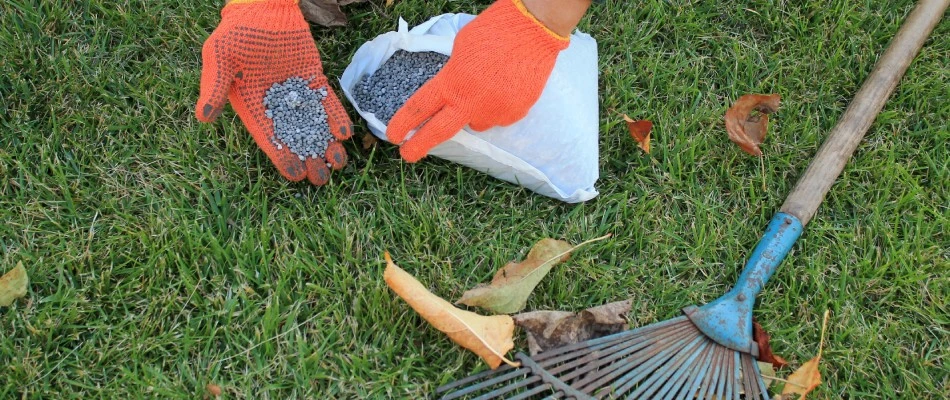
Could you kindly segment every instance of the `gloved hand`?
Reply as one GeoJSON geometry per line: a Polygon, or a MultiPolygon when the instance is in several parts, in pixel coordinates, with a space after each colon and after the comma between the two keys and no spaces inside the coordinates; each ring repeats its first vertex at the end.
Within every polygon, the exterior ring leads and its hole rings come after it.
{"type": "Polygon", "coordinates": [[[529,13],[520,0],[498,0],[460,30],[454,42],[453,52],[449,60],[439,73],[417,91],[393,117],[387,128],[387,136],[391,142],[401,144],[400,153],[407,162],[419,161],[433,147],[449,139],[467,125],[476,131],[483,131],[493,127],[509,125],[523,118],[538,99],[554,66],[558,53],[569,45],[569,39],[551,31],[529,13]],[[402,143],[409,132],[417,127],[423,125],[409,140],[402,143]]]}
{"type": "Polygon", "coordinates": [[[203,65],[200,94],[196,109],[197,118],[203,122],[213,121],[222,111],[228,100],[256,142],[286,179],[296,182],[306,178],[314,185],[323,185],[328,181],[330,173],[328,165],[335,170],[341,169],[347,161],[347,155],[340,142],[352,136],[352,124],[341,103],[328,84],[314,39],[295,0],[234,0],[224,7],[220,24],[204,43],[202,53],[203,65]],[[335,140],[330,141],[323,158],[302,157],[291,152],[289,146],[280,142],[274,135],[274,123],[265,113],[264,96],[274,83],[282,83],[291,77],[299,77],[310,82],[308,86],[313,89],[325,88],[326,94],[321,103],[327,114],[326,123],[335,140]]]}

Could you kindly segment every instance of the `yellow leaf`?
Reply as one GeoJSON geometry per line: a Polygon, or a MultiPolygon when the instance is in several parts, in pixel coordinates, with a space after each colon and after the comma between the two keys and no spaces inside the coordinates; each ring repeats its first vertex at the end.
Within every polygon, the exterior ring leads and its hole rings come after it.
{"type": "Polygon", "coordinates": [[[18,262],[15,268],[0,277],[0,307],[10,306],[15,300],[26,295],[29,282],[28,276],[22,262],[18,262]]]}
{"type": "Polygon", "coordinates": [[[568,242],[546,238],[536,243],[523,261],[519,263],[510,262],[497,272],[490,284],[482,285],[464,292],[462,298],[455,303],[484,308],[496,313],[515,313],[524,309],[528,297],[541,280],[557,263],[565,261],[569,258],[571,252],[584,245],[596,241],[603,240],[611,235],[600,237],[586,241],[576,246],[571,246],[568,242]]]}
{"type": "Polygon", "coordinates": [[[384,272],[384,279],[389,287],[435,328],[447,334],[453,341],[482,358],[492,369],[497,368],[502,361],[516,367],[521,364],[506,359],[503,355],[514,347],[513,338],[514,323],[511,317],[506,315],[484,316],[457,308],[430,292],[411,275],[394,264],[388,252],[383,255],[388,265],[384,272]]]}
{"type": "Polygon", "coordinates": [[[395,0],[386,0],[386,4],[385,2],[386,7],[391,7],[394,3],[395,0]]]}
{"type": "Polygon", "coordinates": [[[805,363],[797,370],[788,377],[787,382],[782,392],[782,395],[789,394],[800,394],[800,400],[804,400],[806,395],[818,386],[821,382],[819,367],[826,328],[830,312],[826,310],[824,316],[818,354],[813,358],[805,363]]]}

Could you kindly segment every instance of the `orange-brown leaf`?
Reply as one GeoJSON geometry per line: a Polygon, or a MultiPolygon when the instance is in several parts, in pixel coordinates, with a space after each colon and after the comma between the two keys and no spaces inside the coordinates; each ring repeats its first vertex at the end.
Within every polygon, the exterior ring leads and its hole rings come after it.
{"type": "Polygon", "coordinates": [[[806,395],[818,386],[821,381],[820,373],[818,368],[821,356],[816,356],[804,364],[791,375],[787,378],[787,382],[782,392],[783,395],[788,394],[799,394],[801,400],[804,400],[806,395]]]}
{"type": "Polygon", "coordinates": [[[783,398],[787,394],[798,394],[800,400],[805,400],[807,394],[816,388],[821,382],[821,378],[819,369],[825,333],[830,312],[826,310],[824,316],[818,353],[815,357],[805,363],[791,375],[787,378],[787,382],[782,392],[783,398]]]}
{"type": "Polygon", "coordinates": [[[759,351],[758,361],[761,361],[771,363],[774,368],[780,368],[788,365],[788,362],[783,358],[773,353],[769,343],[770,339],[770,335],[766,332],[764,330],[758,322],[753,319],[753,333],[754,339],[758,345],[759,351]]]}
{"type": "Polygon", "coordinates": [[[362,140],[362,150],[368,150],[375,146],[379,141],[377,137],[371,133],[368,132],[363,135],[362,140]]]}
{"type": "Polygon", "coordinates": [[[763,95],[759,94],[749,94],[741,97],[727,111],[725,115],[726,129],[730,139],[737,144],[746,152],[752,155],[761,156],[762,152],[758,145],[762,143],[767,134],[768,120],[768,114],[778,111],[780,100],[780,94],[763,95]]]}
{"type": "Polygon", "coordinates": [[[630,134],[633,139],[637,141],[639,147],[647,153],[650,154],[650,135],[653,125],[651,121],[647,120],[634,120],[625,114],[624,113],[623,117],[628,128],[630,134]]]}
{"type": "Polygon", "coordinates": [[[221,387],[215,384],[211,383],[210,383],[206,385],[206,388],[209,393],[212,396],[216,398],[222,395],[222,391],[221,387]]]}
{"type": "Polygon", "coordinates": [[[516,366],[520,365],[507,359],[503,355],[514,347],[513,339],[514,321],[509,315],[484,316],[459,309],[430,292],[411,275],[393,263],[388,253],[383,256],[388,264],[384,272],[384,279],[389,287],[435,328],[447,334],[453,341],[482,358],[492,369],[496,368],[503,362],[516,366]]]}

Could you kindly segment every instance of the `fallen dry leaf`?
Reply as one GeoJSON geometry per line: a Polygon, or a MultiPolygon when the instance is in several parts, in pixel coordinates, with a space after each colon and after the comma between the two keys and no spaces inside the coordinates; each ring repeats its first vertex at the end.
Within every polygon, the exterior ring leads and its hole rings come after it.
{"type": "Polygon", "coordinates": [[[625,114],[623,116],[631,136],[637,142],[639,147],[647,153],[650,154],[650,135],[653,125],[651,121],[647,120],[634,120],[625,114]]]}
{"type": "Polygon", "coordinates": [[[299,6],[306,20],[311,23],[327,27],[340,26],[345,26],[347,22],[346,16],[339,7],[349,4],[366,1],[364,0],[300,0],[299,6]]]}
{"type": "Polygon", "coordinates": [[[514,347],[513,338],[514,323],[511,317],[506,315],[484,316],[459,309],[430,292],[411,275],[394,264],[388,252],[384,254],[387,266],[384,272],[384,278],[388,286],[436,329],[445,333],[456,343],[480,356],[493,370],[503,362],[516,366],[520,364],[506,359],[503,355],[514,347]]]}
{"type": "Polygon", "coordinates": [[[758,345],[759,351],[758,361],[761,361],[771,363],[774,368],[781,368],[789,364],[784,358],[783,358],[774,354],[770,346],[770,335],[766,332],[764,330],[758,322],[753,317],[753,333],[754,339],[758,345]]]}
{"type": "Polygon", "coordinates": [[[530,355],[534,355],[547,350],[592,339],[624,331],[628,326],[625,315],[631,310],[632,300],[625,300],[587,309],[577,313],[562,311],[536,311],[518,314],[513,316],[515,324],[526,331],[528,340],[530,355]]]}
{"type": "Polygon", "coordinates": [[[756,362],[758,366],[764,383],[766,388],[769,388],[775,379],[775,371],[772,364],[767,362],[757,361],[756,362]]]}
{"type": "Polygon", "coordinates": [[[376,136],[371,133],[365,133],[362,138],[362,150],[368,150],[373,147],[377,144],[379,140],[376,136]]]}
{"type": "Polygon", "coordinates": [[[385,2],[386,7],[390,7],[394,4],[395,0],[386,0],[386,4],[385,2]]]}
{"type": "Polygon", "coordinates": [[[762,153],[758,145],[762,143],[767,133],[768,121],[768,114],[778,111],[780,100],[780,94],[763,95],[759,94],[749,94],[740,97],[726,113],[725,118],[726,129],[730,139],[737,144],[746,152],[752,155],[761,157],[762,153]]]}
{"type": "Polygon", "coordinates": [[[221,387],[215,384],[211,383],[208,383],[206,387],[207,391],[214,397],[218,397],[222,394],[222,390],[221,387]]]}
{"type": "Polygon", "coordinates": [[[782,392],[783,397],[787,394],[800,394],[800,400],[804,400],[806,395],[818,386],[821,382],[819,367],[827,324],[830,312],[826,310],[824,315],[818,353],[815,357],[805,363],[787,378],[787,382],[782,392]]]}
{"type": "Polygon", "coordinates": [[[16,266],[1,277],[0,278],[0,307],[10,306],[15,300],[26,295],[29,282],[28,276],[22,262],[18,262],[16,266]]]}
{"type": "Polygon", "coordinates": [[[497,272],[490,284],[486,285],[482,284],[463,293],[462,298],[455,303],[480,307],[501,314],[506,314],[518,312],[524,309],[528,297],[541,280],[551,269],[555,265],[568,259],[571,252],[586,244],[607,238],[606,236],[586,241],[573,247],[568,242],[547,238],[543,239],[536,243],[530,251],[525,260],[519,263],[510,262],[497,272]]]}

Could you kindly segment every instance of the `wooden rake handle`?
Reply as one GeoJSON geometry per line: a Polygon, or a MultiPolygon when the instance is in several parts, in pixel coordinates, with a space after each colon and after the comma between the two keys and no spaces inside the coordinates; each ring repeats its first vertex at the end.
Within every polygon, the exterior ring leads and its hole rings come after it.
{"type": "Polygon", "coordinates": [[[921,0],[905,21],[837,124],[832,130],[815,157],[782,206],[781,211],[797,217],[804,226],[810,221],[829,190],[902,77],[906,70],[944,14],[950,0],[921,0]]]}

